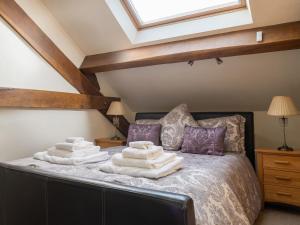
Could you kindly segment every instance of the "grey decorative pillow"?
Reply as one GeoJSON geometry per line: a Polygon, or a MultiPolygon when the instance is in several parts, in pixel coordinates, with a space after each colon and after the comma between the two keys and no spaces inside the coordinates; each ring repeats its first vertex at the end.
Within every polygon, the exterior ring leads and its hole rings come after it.
{"type": "Polygon", "coordinates": [[[216,155],[220,155],[218,156],[224,155],[224,140],[226,131],[226,127],[208,128],[197,127],[193,127],[187,126],[184,133],[184,138],[182,146],[181,151],[186,153],[201,154],[216,155]]]}
{"type": "Polygon", "coordinates": [[[245,118],[239,115],[234,115],[236,116],[232,116],[216,118],[211,119],[199,120],[197,121],[200,127],[207,128],[225,127],[227,128],[225,136],[225,151],[228,152],[245,152],[245,118]]]}
{"type": "Polygon", "coordinates": [[[140,120],[136,120],[136,124],[144,124],[145,126],[145,124],[149,125],[154,124],[160,124],[160,120],[152,119],[142,119],[140,120]]]}
{"type": "Polygon", "coordinates": [[[154,145],[160,145],[160,140],[161,126],[160,124],[148,125],[135,124],[131,124],[129,127],[128,135],[127,140],[127,144],[128,146],[129,142],[138,141],[150,141],[154,143],[154,145]]]}
{"type": "Polygon", "coordinates": [[[161,126],[162,124],[161,136],[161,140],[163,148],[167,150],[179,150],[181,147],[183,140],[185,126],[198,126],[197,123],[189,112],[186,104],[181,104],[168,113],[168,114],[161,119],[160,120],[161,126]]]}

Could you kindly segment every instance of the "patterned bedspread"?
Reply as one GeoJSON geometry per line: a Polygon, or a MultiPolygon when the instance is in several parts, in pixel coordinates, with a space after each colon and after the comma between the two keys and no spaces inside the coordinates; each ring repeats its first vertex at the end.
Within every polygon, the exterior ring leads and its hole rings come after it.
{"type": "MultiPolygon", "coordinates": [[[[121,184],[176,193],[188,195],[193,198],[197,225],[252,225],[260,212],[261,206],[261,194],[258,181],[254,171],[249,161],[246,156],[234,153],[223,156],[200,155],[184,153],[177,153],[184,157],[184,168],[177,172],[167,177],[156,180],[141,178],[134,178],[130,176],[104,173],[97,170],[97,164],[90,166],[86,165],[76,166],[67,166],[51,164],[46,162],[35,160],[31,158],[27,158],[9,162],[11,164],[23,166],[28,166],[33,163],[40,169],[49,172],[110,182],[121,184]]],[[[111,154],[121,151],[121,147],[108,149],[111,154]]]]}

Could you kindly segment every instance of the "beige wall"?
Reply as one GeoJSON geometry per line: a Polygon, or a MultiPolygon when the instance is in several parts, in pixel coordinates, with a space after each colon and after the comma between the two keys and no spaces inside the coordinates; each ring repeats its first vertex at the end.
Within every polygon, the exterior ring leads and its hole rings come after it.
{"type": "MultiPolygon", "coordinates": [[[[261,111],[254,113],[255,119],[255,139],[257,147],[277,147],[282,145],[283,135],[282,128],[278,118],[270,116],[268,116],[266,112],[261,111]]],[[[300,127],[300,116],[299,116],[289,118],[287,130],[287,142],[289,146],[300,149],[300,132],[299,134],[300,127]]]]}
{"type": "Polygon", "coordinates": [[[58,110],[10,110],[0,109],[0,157],[0,161],[10,160],[23,157],[27,157],[36,152],[44,150],[49,147],[58,142],[62,142],[68,136],[82,136],[89,140],[94,140],[94,138],[112,136],[114,131],[110,123],[101,115],[95,110],[84,111],[58,110]]]}
{"type": "MultiPolygon", "coordinates": [[[[114,131],[113,127],[100,113],[95,110],[42,110],[20,109],[8,109],[0,108],[0,161],[10,160],[22,157],[27,157],[31,155],[35,152],[44,150],[57,142],[62,142],[67,136],[82,136],[89,140],[99,137],[108,137],[113,135],[114,131]]],[[[1,38],[0,47],[0,87],[8,87],[36,89],[77,93],[77,91],[68,83],[49,65],[2,20],[0,18],[0,34],[1,38]]],[[[78,66],[81,62],[84,56],[81,51],[72,40],[63,30],[43,5],[38,0],[30,1],[17,0],[20,4],[29,14],[42,28],[71,60],[78,66]]],[[[105,84],[101,84],[102,92],[113,96],[119,96],[112,89],[105,84]]],[[[129,118],[131,113],[128,112],[129,118]]]]}
{"type": "Polygon", "coordinates": [[[44,5],[41,0],[15,0],[31,18],[47,35],[64,53],[78,68],[80,66],[85,56],[84,52],[81,50],[73,40],[65,31],[56,19],[44,5]]]}

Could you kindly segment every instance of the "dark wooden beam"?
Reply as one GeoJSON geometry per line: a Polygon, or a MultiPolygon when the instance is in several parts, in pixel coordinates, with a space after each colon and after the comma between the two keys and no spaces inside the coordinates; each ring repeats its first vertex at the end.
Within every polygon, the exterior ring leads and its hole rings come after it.
{"type": "MultiPolygon", "coordinates": [[[[0,0],[0,16],[43,58],[61,75],[75,88],[82,94],[101,96],[104,96],[99,91],[99,83],[96,84],[95,75],[90,75],[93,73],[88,73],[85,75],[78,69],[50,39],[34,22],[14,0],[0,0]]],[[[110,121],[112,122],[112,118],[105,114],[111,102],[115,100],[121,100],[116,98],[105,97],[105,102],[108,104],[103,104],[99,111],[110,121]]],[[[129,123],[123,115],[120,119],[122,125],[119,129],[121,133],[127,136],[129,123]]]]}
{"type": "Polygon", "coordinates": [[[73,86],[82,94],[86,94],[99,95],[98,91],[80,71],[64,54],[51,40],[34,22],[23,10],[14,0],[0,0],[0,15],[7,23],[11,25],[16,32],[34,49],[56,70],[73,86]]]}
{"type": "Polygon", "coordinates": [[[86,73],[82,71],[83,75],[91,82],[96,89],[100,92],[100,86],[96,76],[96,74],[92,73],[87,73],[86,71],[86,73]]]}
{"type": "Polygon", "coordinates": [[[101,96],[93,96],[89,95],[68,93],[60,92],[49,91],[37,90],[26,89],[6,88],[0,88],[0,107],[19,108],[40,108],[47,109],[51,108],[64,109],[93,109],[102,110],[106,108],[109,103],[108,99],[111,101],[119,101],[119,98],[108,98],[101,96]]]}
{"type": "Polygon", "coordinates": [[[81,66],[81,70],[85,72],[91,73],[138,67],[161,64],[181,62],[191,60],[197,60],[213,58],[270,52],[300,48],[300,21],[296,22],[257,28],[226,33],[210,36],[190,39],[179,41],[160,44],[108,53],[87,56],[81,66]],[[256,40],[256,31],[263,31],[263,42],[257,42],[256,40]]]}

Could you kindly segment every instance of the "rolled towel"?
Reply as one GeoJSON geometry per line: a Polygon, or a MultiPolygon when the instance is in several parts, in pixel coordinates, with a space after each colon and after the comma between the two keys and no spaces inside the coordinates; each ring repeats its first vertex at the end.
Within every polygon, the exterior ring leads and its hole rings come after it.
{"type": "Polygon", "coordinates": [[[137,159],[128,158],[124,158],[121,153],[117,153],[112,156],[112,163],[118,166],[131,167],[135,167],[151,169],[160,168],[169,163],[175,160],[176,156],[176,154],[174,153],[164,153],[156,159],[151,160],[137,159]]]}
{"type": "Polygon", "coordinates": [[[65,141],[65,142],[70,143],[77,143],[85,141],[84,140],[84,138],[82,137],[68,137],[65,141]]]}
{"type": "Polygon", "coordinates": [[[134,142],[129,142],[129,147],[140,149],[147,149],[155,145],[154,144],[154,143],[150,141],[136,141],[134,142]]]}
{"type": "Polygon", "coordinates": [[[47,155],[49,154],[45,151],[46,152],[39,152],[35,154],[34,153],[34,158],[39,160],[46,161],[50,163],[56,164],[71,165],[79,165],[84,164],[95,163],[107,160],[109,157],[108,152],[105,151],[95,154],[84,157],[65,158],[47,155]]]}
{"type": "Polygon", "coordinates": [[[89,148],[94,146],[94,143],[85,141],[77,143],[58,143],[55,145],[56,149],[60,149],[70,151],[75,151],[89,148]]]}
{"type": "Polygon", "coordinates": [[[182,163],[183,159],[182,157],[176,157],[174,161],[170,163],[169,163],[162,167],[157,169],[147,169],[143,168],[127,167],[122,167],[114,165],[111,160],[107,162],[97,165],[97,167],[96,168],[103,172],[109,173],[126,175],[134,177],[141,177],[157,179],[163,177],[167,176],[175,172],[183,167],[182,163]]]}
{"type": "Polygon", "coordinates": [[[122,154],[124,158],[125,158],[144,159],[149,160],[158,158],[163,152],[163,148],[160,146],[153,146],[146,150],[138,149],[130,147],[126,148],[122,150],[122,154]]]}
{"type": "Polygon", "coordinates": [[[98,146],[94,146],[87,149],[80,150],[76,151],[70,151],[59,149],[57,149],[54,147],[49,148],[48,151],[47,150],[49,156],[55,156],[65,158],[82,157],[83,157],[99,153],[100,149],[100,147],[98,146]]]}

